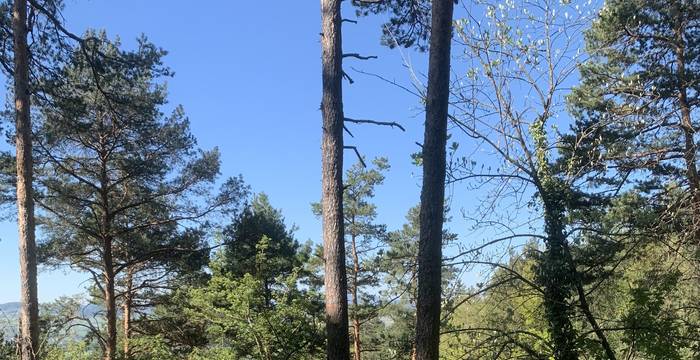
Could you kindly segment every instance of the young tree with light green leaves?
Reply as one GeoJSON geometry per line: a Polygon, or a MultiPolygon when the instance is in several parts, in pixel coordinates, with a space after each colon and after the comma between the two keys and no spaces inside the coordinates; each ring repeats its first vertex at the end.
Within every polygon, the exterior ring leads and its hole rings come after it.
{"type": "Polygon", "coordinates": [[[212,276],[205,286],[192,288],[188,293],[188,301],[185,312],[192,322],[202,324],[208,339],[207,349],[197,349],[190,355],[197,359],[221,356],[226,359],[252,357],[256,359],[274,360],[291,359],[318,359],[322,357],[324,342],[323,336],[322,301],[319,293],[304,285],[309,275],[305,267],[309,251],[309,246],[300,246],[293,236],[293,231],[288,229],[280,211],[272,207],[265,194],[256,195],[252,203],[223,233],[225,247],[216,254],[211,264],[212,276]]]}

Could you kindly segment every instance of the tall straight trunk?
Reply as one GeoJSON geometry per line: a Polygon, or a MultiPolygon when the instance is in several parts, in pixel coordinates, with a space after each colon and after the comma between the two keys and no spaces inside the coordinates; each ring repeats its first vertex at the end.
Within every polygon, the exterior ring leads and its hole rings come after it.
{"type": "Polygon", "coordinates": [[[441,298],[442,232],[444,212],[447,124],[449,93],[449,80],[452,28],[453,0],[434,0],[432,4],[432,20],[426,104],[426,116],[423,149],[423,181],[421,194],[418,266],[418,290],[416,316],[416,360],[437,360],[439,356],[439,345],[441,298]]]}
{"type": "Polygon", "coordinates": [[[117,318],[115,288],[115,281],[116,275],[114,267],[113,250],[113,238],[112,229],[113,216],[110,209],[109,193],[110,183],[108,173],[106,144],[102,143],[100,149],[101,168],[100,171],[100,184],[99,193],[103,212],[101,221],[102,245],[102,251],[104,286],[103,285],[104,297],[104,303],[106,315],[106,336],[104,336],[105,344],[103,356],[104,360],[114,360],[116,356],[117,346],[117,318]]]}
{"type": "Polygon", "coordinates": [[[106,331],[104,360],[114,360],[116,356],[117,343],[116,316],[115,285],[115,276],[112,252],[112,241],[110,237],[104,240],[104,265],[104,302],[106,314],[106,331]]]}
{"type": "Polygon", "coordinates": [[[16,187],[18,214],[18,234],[21,290],[20,299],[21,303],[20,314],[20,351],[22,360],[35,360],[39,345],[37,278],[37,268],[35,234],[34,204],[32,191],[33,169],[31,134],[29,76],[29,54],[27,44],[27,0],[15,0],[13,6],[13,13],[12,24],[14,35],[14,84],[16,119],[16,167],[17,183],[16,187]]]}
{"type": "MultiPolygon", "coordinates": [[[[351,301],[355,310],[352,317],[353,333],[353,338],[354,360],[361,360],[361,327],[360,320],[357,313],[357,309],[359,304],[358,295],[358,279],[360,270],[359,257],[357,253],[356,236],[354,233],[351,237],[351,248],[353,264],[352,282],[351,291],[351,301]]],[[[352,222],[354,224],[354,218],[352,222]]]]}
{"type": "Polygon", "coordinates": [[[123,307],[123,358],[126,360],[130,360],[130,349],[131,327],[132,308],[133,274],[133,270],[130,266],[127,271],[125,282],[125,289],[123,307]]]}
{"type": "Polygon", "coordinates": [[[321,108],[323,120],[322,141],[322,207],[325,272],[324,278],[327,345],[327,360],[349,360],[349,350],[347,285],[345,261],[342,172],[343,168],[343,122],[342,87],[341,0],[321,0],[322,30],[321,36],[322,54],[322,84],[323,92],[321,108]]]}

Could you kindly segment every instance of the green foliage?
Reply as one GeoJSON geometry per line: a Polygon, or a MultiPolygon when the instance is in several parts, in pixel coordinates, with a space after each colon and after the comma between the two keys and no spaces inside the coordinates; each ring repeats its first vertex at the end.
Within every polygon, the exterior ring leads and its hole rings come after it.
{"type": "Polygon", "coordinates": [[[203,286],[195,286],[187,290],[181,309],[171,308],[160,309],[165,317],[172,312],[191,329],[201,329],[206,344],[196,345],[189,348],[188,359],[236,359],[241,358],[264,359],[318,359],[324,345],[322,333],[323,320],[321,316],[322,304],[320,294],[304,285],[309,275],[304,269],[308,256],[308,247],[301,247],[293,236],[293,231],[287,229],[281,211],[272,208],[266,195],[262,194],[255,197],[251,205],[224,230],[225,247],[215,255],[210,265],[212,276],[203,286]]]}
{"type": "Polygon", "coordinates": [[[13,340],[8,340],[4,333],[0,332],[0,359],[4,359],[11,360],[16,358],[16,345],[13,340]]]}
{"type": "Polygon", "coordinates": [[[356,15],[361,16],[366,16],[370,14],[389,14],[389,21],[382,26],[383,35],[382,40],[383,44],[392,48],[397,46],[408,47],[414,47],[421,51],[426,51],[429,45],[429,41],[431,21],[431,0],[404,0],[372,1],[352,0],[353,5],[357,7],[356,15]]]}
{"type": "Polygon", "coordinates": [[[471,289],[470,294],[461,297],[457,300],[463,304],[455,312],[450,321],[450,330],[442,343],[442,352],[446,359],[474,359],[545,358],[551,353],[549,333],[541,296],[537,287],[533,287],[539,262],[533,256],[535,247],[532,243],[522,254],[514,254],[507,267],[496,269],[488,282],[475,289],[471,289]]]}
{"type": "MultiPolygon", "coordinates": [[[[235,358],[250,356],[257,359],[314,359],[323,345],[321,333],[320,302],[318,295],[298,287],[299,278],[296,270],[287,276],[277,278],[274,288],[267,295],[264,290],[263,280],[251,274],[246,274],[239,278],[231,278],[216,265],[212,264],[214,273],[206,287],[191,290],[188,314],[193,320],[206,323],[206,332],[211,346],[223,348],[235,358]]],[[[260,245],[258,261],[264,261],[265,245],[260,245]]]]}
{"type": "Polygon", "coordinates": [[[176,290],[169,294],[168,301],[161,301],[154,307],[149,315],[141,321],[136,321],[134,325],[139,333],[132,341],[134,341],[133,348],[143,351],[148,355],[149,341],[157,341],[159,347],[166,343],[169,351],[177,358],[183,358],[194,351],[207,345],[208,341],[206,334],[206,323],[193,319],[189,315],[187,305],[190,299],[189,290],[193,287],[206,286],[206,280],[199,284],[190,284],[176,290]],[[146,339],[141,340],[142,336],[146,339]]]}
{"type": "Polygon", "coordinates": [[[215,348],[198,348],[190,354],[187,358],[187,360],[226,360],[237,359],[241,357],[232,350],[227,348],[213,347],[215,348]]]}
{"type": "Polygon", "coordinates": [[[133,351],[132,360],[166,360],[175,359],[176,355],[173,351],[173,349],[166,340],[163,335],[147,336],[137,336],[130,341],[130,346],[137,350],[133,351]]]}
{"type": "MultiPolygon", "coordinates": [[[[443,263],[442,357],[446,359],[605,359],[604,337],[619,360],[696,359],[700,351],[699,267],[700,197],[695,180],[700,80],[700,2],[693,0],[609,0],[594,15],[589,1],[476,1],[465,6],[466,16],[453,22],[458,56],[466,59],[466,69],[453,68],[451,123],[454,136],[462,132],[466,141],[456,139],[448,149],[450,184],[477,179],[469,194],[489,200],[473,216],[490,237],[507,228],[509,245],[493,254],[484,245],[470,251],[471,237],[457,245],[460,255],[443,263]],[[486,279],[466,289],[459,285],[468,266],[477,266],[486,279]],[[509,213],[527,207],[528,219],[509,213]],[[497,207],[505,208],[504,216],[491,215],[497,207]]],[[[166,114],[167,94],[164,80],[173,74],[162,62],[166,53],[142,36],[130,51],[101,32],[88,31],[79,47],[67,47],[44,12],[32,11],[32,85],[35,120],[36,194],[41,229],[40,258],[49,267],[67,266],[92,275],[89,305],[80,297],[62,298],[41,308],[42,360],[99,359],[104,338],[103,303],[107,276],[116,280],[116,297],[134,310],[130,360],[324,359],[322,253],[298,242],[280,210],[273,207],[265,193],[258,194],[239,212],[239,202],[249,194],[239,177],[227,180],[216,192],[220,167],[219,150],[199,150],[182,106],[166,114]],[[209,258],[213,232],[222,247],[209,258]],[[232,219],[228,226],[218,227],[220,219],[232,219]]],[[[375,196],[390,168],[386,159],[377,158],[368,169],[356,163],[345,171],[344,206],[350,318],[360,325],[364,360],[410,360],[414,351],[417,259],[419,230],[418,207],[409,210],[404,226],[392,232],[379,222],[375,196]]],[[[351,1],[357,15],[386,14],[383,45],[428,50],[431,0],[351,1]]],[[[0,154],[0,205],[13,201],[14,161],[11,154],[0,154]]],[[[0,39],[10,39],[10,1],[0,1],[0,39]]],[[[0,335],[0,359],[16,359],[15,344],[0,335]]],[[[0,63],[11,68],[12,41],[0,43],[0,63]]],[[[41,0],[52,15],[62,9],[61,1],[41,0]]],[[[454,243],[457,235],[444,231],[444,246],[454,243]]],[[[421,152],[410,155],[415,165],[422,165],[421,152]]]]}
{"type": "Polygon", "coordinates": [[[59,346],[57,346],[47,351],[43,358],[47,360],[92,360],[99,357],[99,354],[90,345],[83,341],[69,341],[59,346]]]}
{"type": "Polygon", "coordinates": [[[693,113],[699,104],[692,99],[698,95],[700,80],[700,54],[697,50],[700,39],[696,24],[700,23],[700,5],[695,1],[636,1],[607,1],[590,28],[586,33],[586,48],[591,57],[580,66],[581,82],[568,97],[571,110],[576,118],[575,135],[567,140],[579,144],[577,151],[579,162],[592,162],[598,164],[598,171],[607,162],[615,163],[615,171],[597,176],[602,179],[597,181],[619,183],[626,180],[630,173],[639,173],[641,177],[633,180],[650,190],[657,191],[664,183],[676,181],[685,182],[687,163],[677,161],[696,149],[686,149],[694,142],[687,143],[691,125],[681,119],[683,106],[693,113]],[[681,94],[688,99],[682,101],[681,94]]]}
{"type": "Polygon", "coordinates": [[[305,262],[307,255],[293,236],[293,229],[287,229],[281,212],[270,204],[267,195],[262,193],[255,196],[251,204],[245,208],[240,216],[224,229],[222,239],[225,244],[222,261],[223,271],[234,277],[241,277],[248,273],[262,280],[267,289],[278,276],[288,276],[305,262]],[[262,239],[266,239],[266,244],[262,254],[260,246],[262,239]],[[257,258],[264,255],[267,260],[263,263],[257,258]]]}
{"type": "Polygon", "coordinates": [[[648,354],[650,359],[681,359],[680,352],[684,342],[680,335],[678,320],[674,315],[671,310],[666,307],[667,298],[678,282],[679,273],[667,273],[652,269],[642,274],[641,278],[637,280],[630,290],[631,297],[627,313],[622,320],[626,328],[626,342],[630,344],[637,343],[641,352],[648,354]]]}

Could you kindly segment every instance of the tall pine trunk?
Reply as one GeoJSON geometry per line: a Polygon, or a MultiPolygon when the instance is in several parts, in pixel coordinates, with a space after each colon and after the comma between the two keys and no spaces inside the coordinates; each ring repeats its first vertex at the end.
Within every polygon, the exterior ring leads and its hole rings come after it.
{"type": "Polygon", "coordinates": [[[114,360],[116,356],[117,343],[116,316],[115,285],[115,276],[112,252],[112,242],[111,237],[105,240],[103,252],[104,250],[104,302],[106,314],[106,329],[107,333],[105,339],[105,347],[104,360],[114,360]]]}
{"type": "Polygon", "coordinates": [[[103,356],[104,360],[114,360],[116,356],[117,344],[117,317],[115,289],[115,280],[116,276],[114,267],[113,248],[113,239],[112,228],[113,216],[110,209],[109,189],[110,185],[107,162],[107,145],[101,142],[100,147],[100,157],[101,161],[99,194],[103,213],[101,223],[103,272],[104,283],[103,288],[104,303],[106,315],[106,336],[104,336],[105,345],[103,356]]]}
{"type": "MultiPolygon", "coordinates": [[[[358,281],[360,269],[359,257],[357,251],[356,239],[357,237],[354,233],[351,237],[351,254],[353,262],[352,284],[351,289],[351,301],[355,310],[352,317],[353,335],[353,344],[354,360],[361,360],[361,323],[357,311],[359,303],[358,294],[358,287],[359,281],[358,281]]],[[[354,225],[354,215],[352,222],[354,225]]]]}
{"type": "Polygon", "coordinates": [[[132,299],[133,285],[133,267],[128,267],[125,282],[125,288],[123,306],[123,357],[125,360],[129,360],[131,356],[130,341],[132,329],[131,328],[132,307],[133,297],[132,299]]]}
{"type": "Polygon", "coordinates": [[[18,225],[18,233],[21,286],[20,331],[20,351],[22,360],[34,360],[39,345],[37,279],[37,269],[35,233],[34,205],[32,192],[33,170],[31,135],[29,76],[29,54],[27,44],[27,0],[15,0],[13,6],[13,13],[12,24],[14,35],[14,83],[16,118],[16,154],[18,225]]]}
{"type": "Polygon", "coordinates": [[[425,129],[422,155],[423,161],[423,181],[421,194],[418,266],[418,290],[416,316],[416,360],[438,360],[439,354],[441,295],[442,229],[444,214],[444,204],[446,160],[447,121],[448,111],[450,59],[452,31],[453,0],[434,0],[432,4],[432,25],[431,30],[425,129]]]}
{"type": "Polygon", "coordinates": [[[349,360],[349,350],[347,286],[345,262],[342,172],[343,168],[343,120],[342,89],[341,0],[321,0],[322,30],[321,36],[322,54],[322,82],[323,92],[321,108],[323,120],[322,143],[322,207],[325,272],[324,278],[327,345],[327,360],[349,360]]]}

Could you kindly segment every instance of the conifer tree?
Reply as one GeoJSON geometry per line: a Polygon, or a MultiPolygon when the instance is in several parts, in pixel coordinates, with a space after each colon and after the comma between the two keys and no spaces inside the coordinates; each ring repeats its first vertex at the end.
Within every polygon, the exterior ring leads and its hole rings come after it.
{"type": "MultiPolygon", "coordinates": [[[[160,77],[169,74],[169,70],[162,66],[161,59],[165,53],[143,38],[139,39],[136,51],[122,51],[119,43],[109,41],[104,34],[90,33],[90,50],[75,51],[69,63],[54,77],[45,80],[52,88],[47,92],[51,100],[41,107],[42,125],[36,145],[41,171],[37,177],[40,193],[39,203],[44,211],[43,224],[46,236],[42,244],[42,254],[49,265],[67,265],[74,269],[90,274],[104,304],[106,331],[98,336],[105,360],[117,358],[117,278],[133,264],[125,255],[138,237],[165,226],[197,220],[236,203],[244,191],[240,179],[231,179],[223,183],[220,193],[212,190],[219,171],[219,155],[216,150],[204,151],[197,149],[195,140],[189,132],[188,120],[179,106],[169,117],[160,112],[166,98],[164,86],[157,82],[160,77]],[[101,77],[93,77],[92,54],[108,54],[100,64],[101,77]]],[[[153,252],[166,251],[168,245],[153,252]]]]}
{"type": "Polygon", "coordinates": [[[16,118],[15,124],[16,132],[15,136],[16,156],[16,181],[19,240],[20,259],[21,304],[20,319],[20,352],[22,360],[34,360],[39,346],[36,243],[35,238],[35,226],[33,192],[33,167],[31,134],[32,128],[30,110],[30,99],[31,93],[29,81],[29,71],[30,55],[27,43],[28,32],[27,11],[28,6],[26,0],[14,0],[13,4],[12,21],[14,48],[14,87],[16,118]]]}

